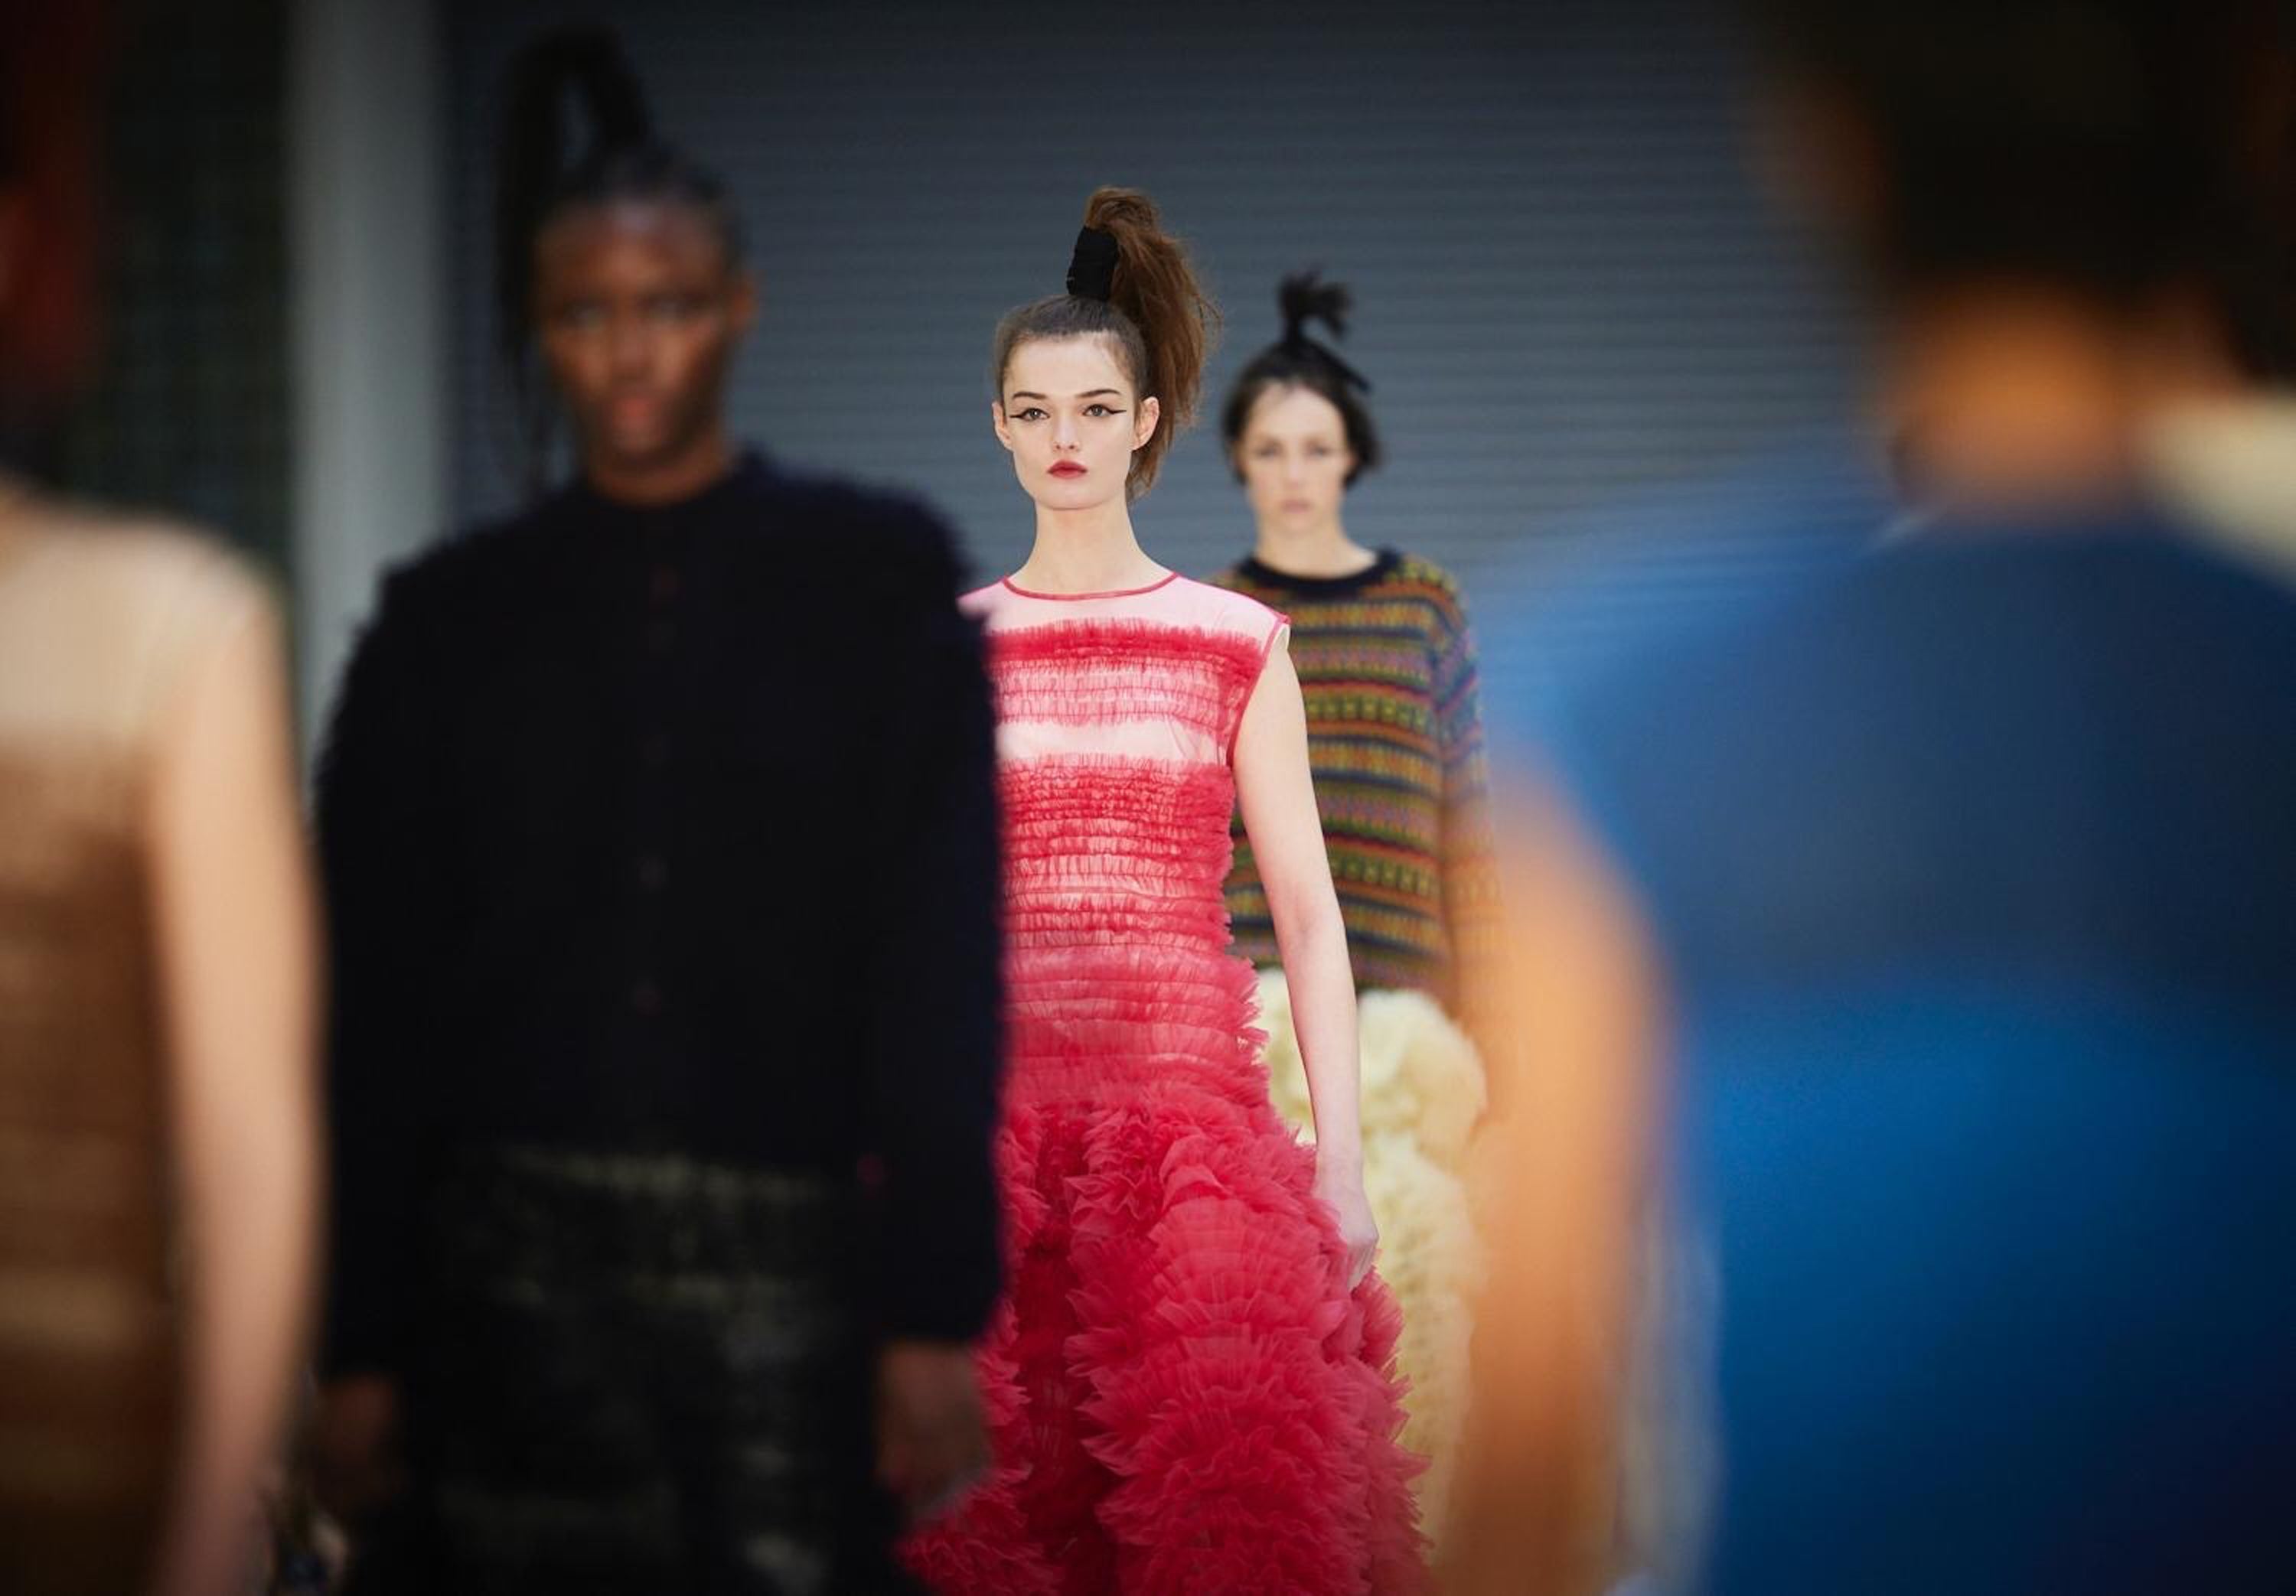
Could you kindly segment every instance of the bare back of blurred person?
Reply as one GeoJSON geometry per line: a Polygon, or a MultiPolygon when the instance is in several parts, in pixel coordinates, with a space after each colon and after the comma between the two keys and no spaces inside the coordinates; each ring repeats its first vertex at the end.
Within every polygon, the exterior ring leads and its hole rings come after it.
{"type": "MultiPolygon", "coordinates": [[[[184,530],[61,502],[15,476],[0,475],[0,1588],[22,1595],[244,1590],[261,1475],[277,1436],[311,1280],[315,1147],[309,1091],[310,934],[278,638],[266,591],[232,556],[184,530]]],[[[91,177],[82,125],[93,96],[94,31],[83,12],[0,9],[0,356],[9,421],[20,436],[60,399],[87,353],[91,177]]]]}

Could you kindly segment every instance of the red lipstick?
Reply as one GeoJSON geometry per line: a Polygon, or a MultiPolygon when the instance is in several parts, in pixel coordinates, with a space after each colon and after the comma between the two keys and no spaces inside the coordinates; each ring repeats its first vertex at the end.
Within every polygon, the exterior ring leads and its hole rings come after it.
{"type": "Polygon", "coordinates": [[[1049,467],[1049,474],[1056,477],[1073,478],[1086,474],[1087,469],[1080,463],[1071,461],[1062,461],[1049,467]]]}

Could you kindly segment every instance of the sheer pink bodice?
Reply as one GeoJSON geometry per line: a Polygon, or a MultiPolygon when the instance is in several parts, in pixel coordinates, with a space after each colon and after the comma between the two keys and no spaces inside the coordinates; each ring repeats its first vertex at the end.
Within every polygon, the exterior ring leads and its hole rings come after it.
{"type": "Polygon", "coordinates": [[[1051,757],[1108,756],[1226,767],[1246,703],[1286,625],[1286,618],[1253,600],[1173,574],[1150,587],[1121,593],[1070,596],[1035,595],[1004,582],[977,591],[963,601],[989,634],[999,700],[1001,757],[1009,764],[1051,757]]]}
{"type": "Polygon", "coordinates": [[[1005,809],[1008,961],[1016,1026],[1010,1092],[1029,1098],[1086,1091],[1102,1097],[1137,1083],[1105,1068],[1112,1052],[1148,1071],[1168,1068],[1241,1071],[1223,1087],[1264,1094],[1247,967],[1230,954],[1224,885],[1230,860],[1234,790],[1229,760],[1245,708],[1287,623],[1251,599],[1176,576],[1137,592],[1077,597],[1037,596],[1003,582],[966,598],[988,634],[1005,809]]]}

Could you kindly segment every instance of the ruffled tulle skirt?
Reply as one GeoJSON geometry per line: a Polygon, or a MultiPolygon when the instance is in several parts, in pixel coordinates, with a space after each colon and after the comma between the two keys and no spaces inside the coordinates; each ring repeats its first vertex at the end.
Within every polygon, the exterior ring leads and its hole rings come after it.
{"type": "MultiPolygon", "coordinates": [[[[1467,1179],[1470,1141],[1487,1099],[1484,1075],[1474,1044],[1431,997],[1414,991],[1374,991],[1360,998],[1361,1114],[1367,1192],[1381,1232],[1381,1271],[1400,1305],[1404,1323],[1397,1349],[1397,1367],[1408,1386],[1404,1445],[1429,1462],[1416,1484],[1423,1521],[1439,1540],[1465,1417],[1472,1304],[1478,1290],[1483,1265],[1467,1179]]],[[[1272,970],[1260,976],[1260,1005],[1269,1039],[1266,1052],[1274,1105],[1289,1123],[1311,1133],[1312,1117],[1283,975],[1272,970]]]]}
{"type": "Polygon", "coordinates": [[[910,1540],[910,1567],[939,1592],[1169,1592],[1316,1596],[1419,1591],[1425,1583],[1411,1483],[1421,1464],[1398,1440],[1403,1420],[1393,1356],[1401,1323],[1393,1296],[1374,1274],[1349,1291],[1332,1213],[1312,1192],[1313,1158],[1270,1108],[1249,967],[1221,954],[1138,946],[1038,948],[1012,960],[1012,1064],[998,1154],[1007,1212],[1008,1289],[980,1353],[996,1456],[991,1476],[953,1517],[910,1540]]]}

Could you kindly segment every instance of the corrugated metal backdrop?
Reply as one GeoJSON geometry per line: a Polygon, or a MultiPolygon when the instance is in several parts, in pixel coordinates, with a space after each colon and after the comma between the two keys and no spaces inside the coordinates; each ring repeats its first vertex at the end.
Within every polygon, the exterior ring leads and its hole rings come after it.
{"type": "MultiPolygon", "coordinates": [[[[957,519],[985,572],[1008,569],[1024,555],[1031,520],[986,421],[985,344],[1002,309],[1058,286],[1085,193],[1104,181],[1146,187],[1193,244],[1231,318],[1216,381],[1273,335],[1273,284],[1283,271],[1318,264],[1358,291],[1351,358],[1373,378],[1392,462],[1350,496],[1350,530],[1448,561],[1468,583],[1567,554],[1619,503],[1725,471],[1742,456],[1839,416],[1852,373],[1843,321],[1820,274],[1756,195],[1738,124],[1747,76],[1716,7],[1677,0],[1542,0],[1259,6],[1176,0],[1144,6],[930,4],[769,5],[699,0],[578,7],[525,0],[465,0],[447,9],[456,259],[457,505],[474,515],[513,496],[488,301],[490,166],[500,66],[521,37],[556,20],[611,20],[622,28],[669,134],[726,172],[754,233],[767,314],[736,383],[740,425],[779,455],[919,487],[957,519]]],[[[1207,430],[1184,442],[1136,519],[1153,555],[1196,573],[1218,566],[1248,542],[1250,524],[1207,430]]],[[[1676,564],[1667,581],[1711,578],[1676,564]]]]}
{"type": "Polygon", "coordinates": [[[216,0],[199,7],[152,4],[118,7],[117,53],[105,86],[103,315],[100,364],[62,438],[59,475],[72,489],[195,519],[230,536],[275,567],[288,563],[288,475],[283,0],[216,0]]]}

